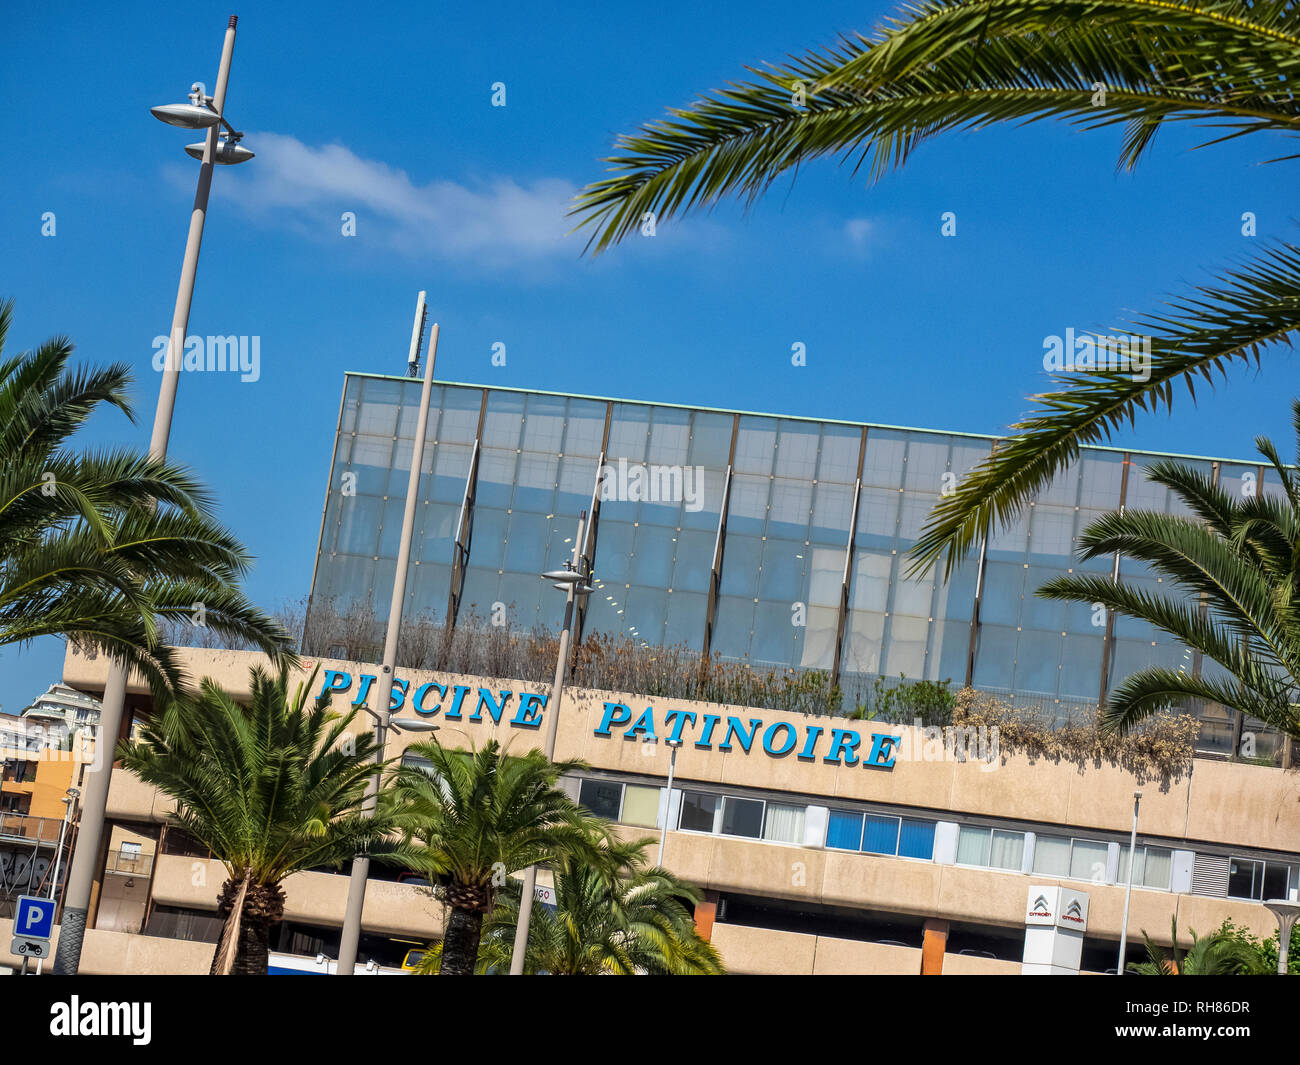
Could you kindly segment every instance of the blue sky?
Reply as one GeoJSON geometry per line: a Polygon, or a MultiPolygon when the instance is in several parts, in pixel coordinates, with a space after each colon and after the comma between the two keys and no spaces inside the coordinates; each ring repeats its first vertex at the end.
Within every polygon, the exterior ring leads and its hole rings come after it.
{"type": "MultiPolygon", "coordinates": [[[[669,0],[648,9],[597,4],[349,5],[320,2],[242,6],[227,113],[259,158],[216,174],[189,333],[260,336],[260,379],[198,374],[182,378],[170,454],[194,467],[219,495],[222,515],[258,558],[247,588],[266,608],[307,593],[344,370],[403,373],[416,292],[424,288],[442,332],[437,378],[977,432],[1001,432],[1046,384],[1041,364],[1044,336],[1113,325],[1250,254],[1269,238],[1295,239],[1293,162],[1259,166],[1288,147],[1258,138],[1202,149],[1191,131],[1167,131],[1136,174],[1115,173],[1119,131],[1085,133],[1049,123],[948,137],[922,148],[907,168],[871,188],[829,160],[811,165],[747,212],[733,204],[675,223],[592,260],[562,214],[567,197],[600,174],[615,136],[743,73],[743,68],[834,42],[837,33],[871,29],[894,5],[751,3],[726,8],[669,0]],[[957,237],[940,236],[940,216],[956,212],[957,237]],[[1256,213],[1258,236],[1241,235],[1244,211],[1256,213]],[[791,344],[806,345],[807,366],[791,367],[791,344]],[[356,213],[356,237],[342,236],[342,212],[356,213]],[[495,343],[506,344],[506,366],[490,365],[495,343]],[[504,83],[506,107],[492,107],[493,84],[504,83]]],[[[85,431],[86,445],[147,444],[158,385],[152,342],[169,327],[197,166],[181,149],[193,136],[154,121],[149,106],[183,100],[193,80],[212,88],[229,8],[196,1],[162,19],[155,4],[74,5],[10,0],[0,74],[0,128],[8,148],[0,183],[0,294],[17,300],[11,352],[66,333],[89,364],[125,360],[135,367],[138,425],[106,413],[85,431]],[[42,213],[53,211],[57,233],[42,237],[42,213]]],[[[1277,352],[1260,375],[1240,371],[1195,409],[1180,394],[1175,415],[1148,417],[1117,442],[1179,452],[1249,458],[1260,431],[1290,450],[1287,402],[1296,393],[1294,364],[1277,352]]],[[[0,652],[0,706],[13,713],[60,676],[62,646],[53,640],[0,652]]]]}

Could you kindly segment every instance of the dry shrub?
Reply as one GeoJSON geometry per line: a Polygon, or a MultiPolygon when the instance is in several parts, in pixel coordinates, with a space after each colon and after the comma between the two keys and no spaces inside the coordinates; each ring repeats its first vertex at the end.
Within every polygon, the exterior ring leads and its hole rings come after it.
{"type": "Polygon", "coordinates": [[[1164,785],[1191,771],[1200,724],[1193,714],[1162,710],[1125,734],[1100,728],[1100,711],[1076,712],[1069,722],[1056,728],[1046,714],[1034,708],[1014,706],[992,695],[967,687],[957,693],[953,724],[970,728],[997,728],[1001,751],[1068,762],[1078,766],[1111,764],[1135,774],[1139,781],[1158,780],[1164,785]]]}

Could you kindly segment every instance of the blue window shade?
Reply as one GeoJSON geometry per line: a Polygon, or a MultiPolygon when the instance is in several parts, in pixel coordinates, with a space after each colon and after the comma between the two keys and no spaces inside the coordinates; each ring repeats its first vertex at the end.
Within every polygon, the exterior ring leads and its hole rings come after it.
{"type": "Polygon", "coordinates": [[[933,855],[935,823],[903,819],[901,826],[898,852],[900,856],[930,860],[933,855]]]}
{"type": "Polygon", "coordinates": [[[861,849],[866,852],[893,855],[898,851],[899,819],[895,817],[886,817],[871,815],[865,815],[865,829],[861,849]]]}
{"type": "Polygon", "coordinates": [[[830,811],[827,832],[826,847],[857,851],[860,846],[862,835],[862,815],[838,811],[830,811]]]}

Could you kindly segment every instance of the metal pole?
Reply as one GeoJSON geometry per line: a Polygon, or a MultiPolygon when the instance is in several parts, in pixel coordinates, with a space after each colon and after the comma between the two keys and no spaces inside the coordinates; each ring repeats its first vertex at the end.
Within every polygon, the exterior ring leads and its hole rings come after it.
{"type": "Polygon", "coordinates": [[[1125,959],[1132,887],[1136,856],[1135,852],[1139,807],[1142,791],[1134,791],[1134,806],[1132,827],[1129,852],[1129,866],[1121,931],[1121,936],[1118,961],[1117,975],[1121,976],[1125,974],[1125,959]]]}
{"type": "MultiPolygon", "coordinates": [[[[576,584],[569,584],[567,591],[565,611],[558,644],[556,665],[551,694],[550,712],[547,717],[544,751],[547,761],[553,761],[558,725],[558,717],[564,684],[576,595],[576,584]]],[[[529,866],[524,874],[519,915],[513,947],[510,975],[522,975],[523,971],[536,883],[537,866],[529,866]]],[[[579,520],[574,545],[572,566],[581,572],[583,561],[582,554],[585,520],[585,513],[579,520]]]]}
{"type": "MultiPolygon", "coordinates": [[[[440,327],[435,323],[432,327],[412,454],[402,529],[396,562],[396,569],[383,655],[380,690],[381,705],[375,728],[377,765],[384,760],[387,730],[383,724],[390,704],[412,542],[431,395],[431,387],[440,327]]],[[[353,859],[347,905],[340,943],[336,975],[352,975],[355,967],[370,863],[368,857],[358,855],[353,859]]],[[[381,773],[377,769],[367,785],[362,812],[364,816],[371,816],[377,807],[381,773]]],[[[418,299],[411,349],[413,360],[422,337],[426,292],[420,291],[418,299]]]]}
{"type": "Polygon", "coordinates": [[[60,830],[56,853],[56,858],[48,898],[54,899],[60,867],[65,836],[70,820],[72,805],[71,801],[69,801],[60,830]]]}
{"type": "MultiPolygon", "coordinates": [[[[97,749],[96,766],[88,773],[81,828],[71,863],[54,969],[55,974],[75,975],[78,971],[88,911],[103,835],[114,748],[122,725],[128,670],[124,663],[114,658],[110,664],[101,710],[99,737],[108,749],[97,749]]],[[[161,461],[166,455],[199,256],[220,126],[220,122],[208,129],[192,212],[150,446],[150,456],[161,461]]],[[[219,113],[223,113],[236,33],[237,16],[231,15],[225,35],[212,107],[219,113]]]]}
{"type": "Polygon", "coordinates": [[[668,822],[672,805],[671,798],[677,752],[680,746],[680,742],[665,741],[670,743],[671,747],[670,763],[667,782],[664,821],[662,825],[658,851],[657,866],[662,868],[664,857],[668,822]]]}

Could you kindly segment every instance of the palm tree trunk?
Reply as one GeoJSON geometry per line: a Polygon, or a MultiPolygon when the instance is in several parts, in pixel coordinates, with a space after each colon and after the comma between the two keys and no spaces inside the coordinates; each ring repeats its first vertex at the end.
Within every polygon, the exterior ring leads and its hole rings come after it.
{"type": "Polygon", "coordinates": [[[452,907],[450,911],[444,939],[440,975],[473,975],[477,959],[482,929],[483,913],[479,910],[452,907]]]}
{"type": "Polygon", "coordinates": [[[269,966],[269,949],[270,927],[266,919],[258,914],[246,913],[242,923],[238,949],[231,975],[267,975],[269,966]]]}
{"type": "Polygon", "coordinates": [[[271,927],[283,918],[284,893],[277,884],[265,884],[254,882],[250,874],[237,882],[228,879],[223,885],[219,900],[218,912],[226,918],[210,971],[211,975],[267,975],[269,963],[269,944],[271,927]]]}
{"type": "Polygon", "coordinates": [[[237,884],[229,880],[224,883],[219,898],[219,912],[224,912],[225,919],[210,969],[210,975],[226,975],[232,972],[242,934],[244,904],[250,882],[249,876],[245,875],[237,884]]]}

